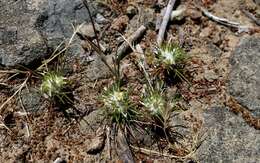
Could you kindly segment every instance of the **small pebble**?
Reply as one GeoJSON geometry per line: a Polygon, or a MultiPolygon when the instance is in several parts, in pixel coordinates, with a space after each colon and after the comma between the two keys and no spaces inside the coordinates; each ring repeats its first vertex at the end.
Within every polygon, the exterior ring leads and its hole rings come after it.
{"type": "MultiPolygon", "coordinates": [[[[79,29],[79,33],[81,33],[81,34],[91,38],[94,38],[95,36],[95,32],[91,23],[87,24],[83,24],[81,28],[79,29]]],[[[100,28],[96,23],[95,26],[97,32],[100,31],[100,28]]]]}
{"type": "Polygon", "coordinates": [[[109,22],[109,20],[107,19],[102,15],[98,13],[96,16],[96,22],[100,24],[105,24],[109,22]]]}

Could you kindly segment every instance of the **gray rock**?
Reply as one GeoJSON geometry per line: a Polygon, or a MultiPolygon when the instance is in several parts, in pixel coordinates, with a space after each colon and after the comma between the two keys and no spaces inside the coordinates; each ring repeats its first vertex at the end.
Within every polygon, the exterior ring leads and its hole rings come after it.
{"type": "Polygon", "coordinates": [[[27,89],[23,89],[21,92],[21,101],[18,102],[22,102],[23,105],[26,110],[26,111],[31,113],[32,112],[44,111],[45,108],[44,107],[43,100],[41,96],[40,92],[35,89],[31,88],[27,89]]]}
{"type": "Polygon", "coordinates": [[[96,37],[95,36],[95,31],[96,29],[96,32],[99,32],[100,30],[100,28],[98,24],[95,24],[95,29],[94,31],[93,25],[90,23],[86,24],[82,24],[81,28],[79,29],[79,33],[80,33],[85,36],[92,38],[96,37]]]}
{"type": "Polygon", "coordinates": [[[153,9],[147,8],[140,8],[140,11],[143,11],[139,13],[133,17],[130,21],[129,25],[127,26],[128,32],[131,33],[135,32],[141,25],[146,25],[150,23],[154,23],[155,25],[155,11],[153,9]]]}
{"type": "Polygon", "coordinates": [[[207,43],[207,48],[209,53],[214,57],[216,58],[220,58],[222,54],[222,52],[220,48],[214,44],[213,43],[209,43],[208,45],[207,43]]]}
{"type": "Polygon", "coordinates": [[[199,11],[194,9],[188,9],[187,11],[187,15],[190,16],[191,19],[193,20],[197,20],[201,19],[202,15],[203,14],[199,11]]]}
{"type": "Polygon", "coordinates": [[[249,109],[255,117],[260,118],[260,61],[260,37],[250,36],[242,39],[236,48],[230,61],[231,67],[231,71],[229,77],[228,89],[230,94],[242,105],[249,109]]]}
{"type": "MultiPolygon", "coordinates": [[[[100,58],[101,57],[98,57],[86,67],[86,71],[84,71],[84,74],[87,79],[87,81],[93,81],[101,79],[105,79],[111,77],[112,75],[112,74],[109,69],[102,61],[100,58]]],[[[106,57],[107,61],[109,65],[113,65],[112,59],[113,55],[109,55],[107,56],[106,57]]]]}
{"type": "Polygon", "coordinates": [[[105,24],[109,22],[109,20],[107,19],[102,15],[98,13],[96,16],[96,23],[103,24],[105,24]]]}
{"type": "Polygon", "coordinates": [[[232,113],[226,108],[212,108],[207,111],[203,114],[204,120],[204,127],[207,132],[207,138],[202,144],[197,151],[196,156],[200,162],[209,163],[227,162],[246,163],[253,163],[260,162],[260,131],[253,128],[248,125],[241,117],[236,115],[232,113]]]}
{"type": "MultiPolygon", "coordinates": [[[[0,5],[0,65],[9,66],[14,66],[18,64],[28,65],[34,61],[42,58],[48,55],[50,49],[54,49],[62,40],[70,38],[73,32],[72,24],[78,24],[90,21],[86,10],[82,4],[81,0],[41,0],[29,0],[25,1],[5,0],[1,0],[0,5]]],[[[76,53],[80,51],[72,49],[76,53]]],[[[94,16],[96,12],[92,12],[94,16]]]]}
{"type": "Polygon", "coordinates": [[[212,82],[217,79],[219,78],[219,77],[214,70],[205,70],[204,77],[207,81],[212,82]]]}
{"type": "Polygon", "coordinates": [[[81,131],[84,133],[90,133],[97,130],[101,125],[102,124],[105,117],[105,116],[102,109],[98,109],[93,111],[92,112],[84,117],[83,118],[80,122],[79,124],[80,130],[81,131]]]}
{"type": "Polygon", "coordinates": [[[117,135],[116,139],[117,145],[116,150],[118,154],[118,155],[122,161],[122,162],[127,163],[133,163],[135,162],[133,156],[131,149],[130,149],[128,144],[127,139],[125,136],[125,135],[121,129],[119,129],[117,135]]]}
{"type": "Polygon", "coordinates": [[[95,154],[100,153],[103,149],[105,145],[106,135],[105,130],[101,128],[99,128],[96,132],[96,136],[92,139],[90,144],[89,145],[87,149],[87,153],[90,154],[95,154]]]}
{"type": "MultiPolygon", "coordinates": [[[[89,22],[89,16],[87,13],[87,11],[83,5],[81,0],[54,0],[56,1],[51,0],[47,0],[48,2],[47,8],[42,12],[38,18],[38,20],[37,24],[39,28],[38,29],[44,33],[49,43],[52,42],[62,41],[63,39],[71,37],[73,33],[72,23],[75,24],[80,24],[84,22],[89,22]]],[[[95,11],[91,14],[95,15],[95,11]]]]}
{"type": "Polygon", "coordinates": [[[19,1],[1,0],[0,9],[0,18],[1,16],[0,23],[0,64],[7,66],[13,66],[19,63],[24,64],[28,64],[32,61],[36,59],[40,56],[46,55],[47,51],[47,47],[45,43],[40,34],[34,27],[35,22],[38,16],[34,11],[30,4],[25,1],[19,1]]]}

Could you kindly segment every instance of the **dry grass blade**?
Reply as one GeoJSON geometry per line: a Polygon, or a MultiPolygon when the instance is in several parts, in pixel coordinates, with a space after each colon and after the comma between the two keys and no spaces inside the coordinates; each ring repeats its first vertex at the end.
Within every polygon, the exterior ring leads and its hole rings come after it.
{"type": "Polygon", "coordinates": [[[9,131],[12,132],[3,122],[2,124],[1,122],[0,127],[4,127],[5,128],[9,131]]]}
{"type": "Polygon", "coordinates": [[[51,55],[51,58],[48,59],[43,62],[43,64],[38,67],[37,70],[41,70],[43,67],[47,67],[47,64],[57,57],[58,56],[64,52],[65,52],[66,49],[65,48],[59,52],[57,54],[57,52],[61,46],[62,46],[63,42],[58,45],[58,46],[51,55]]]}
{"type": "Polygon", "coordinates": [[[141,148],[130,145],[131,148],[144,154],[149,155],[161,156],[166,157],[173,159],[186,159],[190,157],[194,154],[195,151],[190,152],[188,155],[184,156],[178,156],[164,153],[153,150],[148,149],[144,148],[141,148]]]}
{"type": "Polygon", "coordinates": [[[29,73],[27,71],[23,71],[15,69],[11,70],[0,70],[0,73],[8,74],[6,73],[10,74],[17,73],[24,74],[29,73]]]}
{"type": "Polygon", "coordinates": [[[29,79],[29,77],[27,77],[24,81],[19,87],[18,90],[16,90],[14,94],[5,101],[0,107],[0,113],[4,112],[3,111],[4,106],[13,98],[15,97],[13,96],[15,96],[25,87],[27,82],[29,79]]]}
{"type": "Polygon", "coordinates": [[[78,29],[75,29],[68,43],[62,50],[57,53],[58,49],[62,46],[63,42],[59,44],[59,45],[55,50],[49,59],[45,60],[43,64],[37,68],[37,70],[41,70],[43,67],[47,67],[48,62],[49,63],[57,57],[63,53],[67,51],[67,50],[71,45],[75,36],[77,33],[78,29]]]}
{"type": "Polygon", "coordinates": [[[120,62],[121,59],[126,56],[126,53],[122,53],[123,51],[127,51],[126,50],[125,48],[129,48],[130,47],[133,52],[138,54],[140,55],[138,60],[138,64],[139,68],[144,75],[145,78],[151,88],[152,88],[151,81],[149,75],[146,70],[145,65],[146,64],[145,59],[144,53],[141,48],[139,44],[138,44],[135,49],[134,47],[131,43],[132,41],[132,43],[143,34],[146,30],[145,26],[141,26],[129,39],[129,42],[122,34],[121,36],[124,40],[125,42],[121,47],[117,56],[117,62],[120,62]]]}
{"type": "Polygon", "coordinates": [[[28,124],[30,122],[27,111],[26,110],[23,103],[21,96],[21,89],[19,92],[19,100],[21,104],[21,106],[23,110],[24,114],[26,117],[27,123],[26,124],[27,136],[30,137],[30,128],[28,124]]]}
{"type": "Polygon", "coordinates": [[[8,87],[9,85],[4,83],[0,83],[0,85],[5,86],[3,87],[8,87]]]}

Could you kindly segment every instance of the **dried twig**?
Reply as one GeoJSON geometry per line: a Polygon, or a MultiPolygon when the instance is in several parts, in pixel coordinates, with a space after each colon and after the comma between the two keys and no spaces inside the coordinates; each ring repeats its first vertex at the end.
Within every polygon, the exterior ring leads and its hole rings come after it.
{"type": "Polygon", "coordinates": [[[205,9],[206,8],[201,7],[200,8],[204,15],[220,24],[230,27],[235,28],[238,30],[238,33],[246,32],[259,31],[260,31],[260,29],[259,29],[252,27],[244,25],[242,25],[239,23],[227,20],[228,19],[218,17],[214,15],[205,9]]]}
{"type": "Polygon", "coordinates": [[[117,61],[119,61],[123,59],[127,54],[127,50],[129,50],[131,44],[139,39],[143,36],[147,29],[147,26],[146,28],[143,24],[142,26],[138,28],[136,32],[134,32],[127,40],[129,41],[125,41],[119,48],[117,54],[117,61]]]}
{"type": "Polygon", "coordinates": [[[259,27],[260,25],[260,20],[256,18],[253,14],[248,11],[244,9],[241,9],[244,14],[249,18],[255,22],[259,27]]]}
{"type": "Polygon", "coordinates": [[[162,44],[163,40],[167,25],[170,19],[174,5],[176,1],[177,0],[170,0],[167,6],[165,14],[163,18],[163,19],[159,32],[157,39],[157,43],[160,45],[162,44]]]}
{"type": "MultiPolygon", "coordinates": [[[[182,6],[176,9],[177,10],[172,11],[170,18],[170,21],[179,20],[179,18],[185,16],[186,9],[187,8],[182,6]]],[[[162,22],[162,17],[165,15],[166,9],[165,7],[164,10],[163,8],[160,14],[161,15],[157,17],[156,24],[156,30],[157,32],[160,28],[160,26],[162,22]]]]}
{"type": "Polygon", "coordinates": [[[108,151],[107,149],[108,155],[108,157],[110,161],[112,157],[111,156],[111,139],[110,135],[111,131],[111,129],[108,125],[108,127],[106,127],[106,131],[107,143],[106,143],[108,146],[108,151]]]}

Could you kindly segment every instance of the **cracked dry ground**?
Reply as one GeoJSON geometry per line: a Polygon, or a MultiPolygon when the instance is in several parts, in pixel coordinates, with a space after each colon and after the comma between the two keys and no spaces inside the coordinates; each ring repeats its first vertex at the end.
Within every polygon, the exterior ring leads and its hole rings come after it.
{"type": "MultiPolygon", "coordinates": [[[[181,142],[189,150],[194,143],[201,143],[197,150],[186,159],[178,161],[187,162],[233,162],[250,163],[260,162],[260,48],[260,35],[256,33],[239,33],[235,30],[225,26],[220,25],[204,16],[195,6],[199,4],[207,8],[213,14],[245,25],[254,26],[254,22],[244,15],[241,10],[241,6],[260,17],[260,7],[258,1],[248,0],[197,0],[189,0],[179,3],[187,8],[187,12],[181,19],[170,22],[165,39],[174,42],[183,41],[183,47],[190,57],[185,67],[191,87],[186,81],[170,87],[166,91],[173,92],[178,91],[183,97],[180,104],[185,110],[173,118],[171,123],[187,127],[175,129],[186,137],[181,142]],[[197,136],[199,141],[194,141],[197,136]]],[[[101,153],[94,155],[87,154],[88,147],[98,136],[97,130],[102,122],[103,118],[99,111],[101,106],[97,100],[104,87],[111,83],[109,71],[95,54],[86,54],[80,46],[80,42],[76,39],[76,47],[70,50],[65,58],[67,76],[73,83],[76,108],[87,114],[77,121],[66,118],[64,114],[51,107],[47,101],[36,92],[35,88],[39,87],[40,81],[36,79],[28,82],[28,89],[24,89],[19,97],[13,98],[1,111],[1,122],[5,123],[10,130],[0,126],[0,162],[52,162],[59,157],[69,162],[119,162],[122,158],[114,152],[109,160],[108,147],[107,143],[101,153]],[[28,113],[28,117],[20,114],[24,112],[21,101],[28,113]]],[[[87,15],[79,0],[72,1],[64,0],[53,1],[49,0],[8,1],[2,0],[0,4],[0,63],[10,66],[14,63],[30,61],[31,54],[46,53],[45,44],[38,38],[44,34],[48,47],[57,46],[56,40],[68,39],[72,33],[71,22],[85,21],[87,15]],[[20,53],[15,49],[24,44],[30,44],[34,48],[41,48],[34,51],[29,48],[22,49],[25,59],[18,55],[11,57],[11,53],[20,53]],[[43,14],[46,7],[47,16],[43,14]],[[7,57],[3,52],[10,53],[7,57]]],[[[130,0],[126,3],[112,0],[102,5],[95,5],[102,2],[93,2],[95,19],[99,28],[102,43],[110,55],[123,40],[116,30],[120,31],[126,38],[139,27],[149,21],[155,26],[156,19],[161,9],[167,5],[166,1],[150,0],[146,1],[130,0]],[[105,19],[98,18],[98,14],[103,15],[105,19]],[[128,12],[134,15],[129,16],[128,12]]],[[[142,76],[131,62],[135,54],[130,53],[123,63],[123,71],[137,96],[142,87],[138,81],[142,76]]],[[[0,85],[0,104],[4,103],[12,94],[23,80],[23,76],[10,80],[7,87],[0,85]]],[[[146,31],[146,33],[139,44],[147,54],[156,42],[156,31],[153,26],[146,31]]],[[[163,162],[177,162],[176,160],[157,156],[145,155],[138,151],[134,151],[135,161],[142,160],[148,162],[158,161],[163,162]]],[[[9,76],[4,73],[0,73],[0,83],[4,82],[9,76]]],[[[180,149],[172,152],[176,155],[181,155],[186,152],[180,149]]],[[[149,139],[143,141],[147,144],[151,143],[149,139]]]]}

